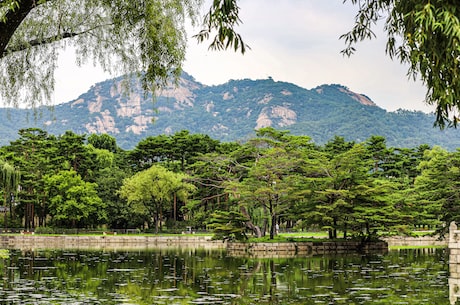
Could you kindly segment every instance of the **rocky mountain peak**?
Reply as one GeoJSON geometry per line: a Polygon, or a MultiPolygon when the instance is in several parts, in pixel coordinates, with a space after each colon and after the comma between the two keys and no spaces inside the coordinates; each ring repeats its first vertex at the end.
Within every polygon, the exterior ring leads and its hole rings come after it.
{"type": "Polygon", "coordinates": [[[377,106],[369,97],[363,94],[356,93],[352,91],[347,87],[342,85],[334,84],[330,85],[322,85],[313,89],[319,94],[324,94],[329,95],[336,94],[337,91],[342,93],[346,95],[352,99],[363,105],[370,106],[377,106]]]}
{"type": "Polygon", "coordinates": [[[415,111],[407,111],[389,112],[379,107],[366,95],[356,93],[341,84],[323,85],[310,90],[287,82],[275,81],[271,79],[253,80],[247,79],[230,81],[220,85],[206,86],[196,81],[189,75],[184,73],[178,83],[157,91],[155,97],[145,93],[137,81],[130,83],[130,91],[125,90],[123,78],[112,79],[93,85],[90,90],[71,102],[57,105],[51,110],[41,109],[41,115],[32,123],[28,118],[32,110],[0,110],[0,141],[7,143],[15,138],[20,128],[37,127],[57,136],[68,130],[81,134],[106,133],[113,135],[120,147],[131,149],[141,140],[148,136],[163,134],[173,134],[182,130],[187,130],[191,133],[201,133],[222,141],[244,141],[254,136],[257,129],[270,126],[276,129],[288,129],[292,134],[309,136],[318,144],[324,143],[336,136],[343,136],[348,141],[363,141],[372,135],[387,136],[388,145],[396,145],[400,147],[413,147],[420,144],[439,145],[452,150],[460,146],[460,133],[448,130],[441,131],[433,128],[434,116],[415,111]],[[15,118],[13,125],[10,119],[11,115],[15,118]]]}

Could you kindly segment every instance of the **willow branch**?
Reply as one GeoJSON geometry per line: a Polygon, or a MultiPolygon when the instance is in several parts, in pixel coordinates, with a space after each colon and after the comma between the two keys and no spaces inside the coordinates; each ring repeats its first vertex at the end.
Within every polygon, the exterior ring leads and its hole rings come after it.
{"type": "Polygon", "coordinates": [[[104,25],[99,25],[81,32],[64,32],[57,35],[48,37],[41,39],[35,39],[22,44],[20,44],[10,48],[6,48],[6,49],[2,54],[0,58],[4,56],[9,53],[11,53],[23,51],[29,48],[48,44],[65,39],[71,38],[82,35],[90,33],[96,29],[107,26],[109,26],[112,24],[102,24],[104,25]]]}

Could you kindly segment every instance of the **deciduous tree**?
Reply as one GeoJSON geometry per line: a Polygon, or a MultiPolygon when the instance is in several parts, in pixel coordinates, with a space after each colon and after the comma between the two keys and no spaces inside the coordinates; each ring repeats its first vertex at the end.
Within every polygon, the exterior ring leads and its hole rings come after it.
{"type": "MultiPolygon", "coordinates": [[[[54,87],[54,72],[59,54],[69,46],[75,49],[77,63],[94,62],[100,64],[104,70],[141,76],[144,89],[153,90],[158,86],[164,86],[172,76],[179,77],[185,54],[186,45],[185,22],[190,19],[195,25],[202,0],[141,0],[137,1],[125,0],[6,0],[0,2],[0,96],[8,103],[17,104],[20,100],[34,106],[39,100],[48,102],[54,87]]],[[[214,0],[209,11],[205,15],[202,31],[197,34],[198,41],[202,41],[217,33],[210,47],[217,49],[233,47],[244,52],[246,46],[233,28],[239,23],[237,0],[214,0]]]]}
{"type": "Polygon", "coordinates": [[[71,169],[60,171],[53,175],[47,175],[44,179],[49,198],[49,208],[50,214],[58,225],[64,226],[69,225],[73,227],[94,226],[105,223],[108,219],[105,210],[106,206],[98,196],[96,190],[96,184],[83,181],[78,173],[71,169]]]}
{"type": "Polygon", "coordinates": [[[124,179],[122,187],[120,189],[120,196],[127,200],[134,212],[147,215],[147,220],[153,219],[155,226],[155,232],[159,232],[160,226],[165,208],[172,207],[175,198],[185,201],[195,189],[195,186],[185,181],[186,175],[172,172],[159,165],[153,165],[148,169],[140,172],[129,178],[124,179]]]}
{"type": "Polygon", "coordinates": [[[7,211],[9,211],[10,216],[12,219],[12,210],[13,198],[17,195],[18,188],[20,181],[20,170],[10,163],[4,160],[0,159],[0,182],[1,190],[3,194],[3,206],[8,210],[3,212],[6,214],[4,218],[5,222],[5,226],[7,226],[7,211]]]}

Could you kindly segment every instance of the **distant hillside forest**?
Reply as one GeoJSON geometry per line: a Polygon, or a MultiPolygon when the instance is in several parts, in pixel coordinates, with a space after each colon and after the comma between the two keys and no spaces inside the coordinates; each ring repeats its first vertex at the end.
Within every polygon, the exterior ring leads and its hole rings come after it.
{"type": "Polygon", "coordinates": [[[21,129],[17,140],[0,148],[1,187],[5,216],[1,218],[1,225],[8,228],[19,227],[48,234],[59,228],[82,228],[137,229],[147,232],[179,232],[188,227],[198,230],[213,230],[218,238],[244,239],[249,235],[274,237],[276,223],[283,229],[296,230],[309,229],[328,230],[330,238],[347,237],[372,238],[380,234],[402,234],[411,232],[415,228],[427,228],[442,231],[451,220],[459,221],[460,151],[449,152],[441,148],[422,145],[414,148],[388,147],[384,137],[372,136],[360,143],[350,142],[336,136],[323,145],[314,144],[310,137],[293,135],[289,132],[266,127],[258,130],[256,135],[243,144],[236,142],[222,142],[203,134],[192,134],[185,130],[169,135],[150,136],[143,139],[131,150],[120,149],[112,135],[102,134],[80,135],[68,131],[58,137],[36,128],[21,129]]]}
{"type": "Polygon", "coordinates": [[[0,147],[18,139],[18,130],[33,127],[39,128],[56,135],[61,135],[69,130],[79,134],[107,134],[116,138],[118,146],[127,150],[133,149],[137,143],[149,136],[172,135],[185,129],[194,134],[205,134],[220,141],[235,142],[244,142],[256,136],[256,130],[266,127],[270,127],[280,130],[289,130],[292,135],[309,136],[316,145],[323,145],[335,136],[343,137],[347,141],[362,142],[374,135],[384,136],[389,145],[397,147],[416,147],[423,144],[433,146],[437,145],[454,152],[460,145],[460,133],[457,129],[449,128],[442,130],[432,127],[436,116],[418,111],[400,110],[389,112],[379,107],[366,95],[353,92],[346,87],[338,84],[322,85],[309,90],[287,82],[275,81],[271,78],[256,80],[231,80],[221,85],[207,86],[195,81],[193,77],[184,72],[177,86],[171,86],[158,91],[154,97],[142,91],[140,83],[133,80],[130,92],[123,91],[123,77],[97,83],[75,100],[49,108],[41,107],[34,109],[0,109],[0,147]]]}

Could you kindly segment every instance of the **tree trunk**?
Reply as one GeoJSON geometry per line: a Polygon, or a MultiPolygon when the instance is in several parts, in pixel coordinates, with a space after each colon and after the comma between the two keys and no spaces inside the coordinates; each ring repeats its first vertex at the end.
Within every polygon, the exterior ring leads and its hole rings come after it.
{"type": "Polygon", "coordinates": [[[336,239],[337,239],[337,220],[334,216],[333,224],[334,222],[333,233],[333,238],[336,239]]]}
{"type": "Polygon", "coordinates": [[[162,209],[160,206],[159,214],[159,218],[158,220],[159,224],[159,228],[162,233],[163,230],[162,226],[162,222],[163,216],[162,209]]]}
{"type": "Polygon", "coordinates": [[[274,239],[275,234],[276,222],[276,216],[275,214],[271,214],[271,220],[270,235],[270,239],[274,239]]]}
{"type": "Polygon", "coordinates": [[[6,54],[6,49],[11,38],[14,34],[17,29],[22,22],[30,12],[36,5],[37,1],[35,0],[23,0],[19,2],[19,7],[13,10],[9,10],[5,16],[6,22],[0,22],[0,58],[4,57],[7,53],[6,54]]]}
{"type": "MultiPolygon", "coordinates": [[[[6,231],[8,228],[8,219],[7,214],[8,214],[7,210],[8,212],[7,205],[7,193],[8,192],[4,191],[4,205],[5,209],[4,214],[4,227],[6,231]]],[[[10,213],[11,215],[11,212],[10,213]]]]}
{"type": "Polygon", "coordinates": [[[174,224],[177,220],[177,196],[175,192],[174,194],[173,209],[173,214],[174,224]]]}
{"type": "Polygon", "coordinates": [[[240,207],[240,211],[247,219],[246,223],[245,223],[247,228],[253,231],[254,235],[258,238],[262,237],[262,234],[260,229],[258,226],[254,225],[250,219],[250,216],[245,207],[241,205],[240,207]]]}
{"type": "Polygon", "coordinates": [[[269,225],[268,226],[268,222],[267,209],[265,205],[263,207],[264,215],[263,226],[263,230],[262,235],[265,236],[266,236],[267,229],[269,225]]]}
{"type": "Polygon", "coordinates": [[[157,213],[156,213],[154,218],[155,234],[158,234],[159,232],[159,225],[158,218],[159,218],[157,213]]]}

